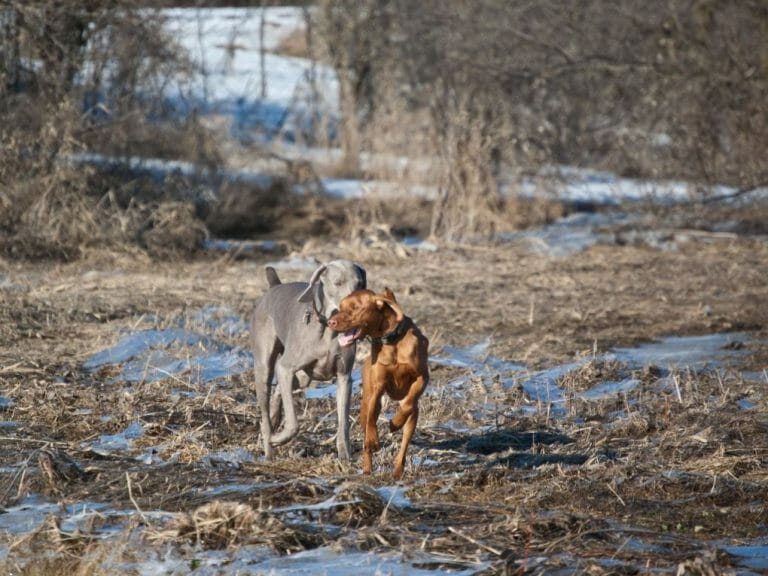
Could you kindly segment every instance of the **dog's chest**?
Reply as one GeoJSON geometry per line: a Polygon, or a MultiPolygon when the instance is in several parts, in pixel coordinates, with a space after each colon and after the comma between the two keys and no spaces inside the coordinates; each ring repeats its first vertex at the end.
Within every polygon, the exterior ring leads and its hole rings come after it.
{"type": "Polygon", "coordinates": [[[331,379],[335,374],[335,365],[334,358],[330,354],[320,359],[313,365],[312,374],[313,379],[325,381],[331,379]]]}
{"type": "Polygon", "coordinates": [[[401,364],[392,366],[386,383],[385,390],[390,397],[396,400],[402,400],[408,393],[411,387],[416,380],[418,375],[411,365],[407,364],[401,364]]]}
{"type": "Polygon", "coordinates": [[[350,372],[345,367],[351,368],[351,364],[354,358],[354,351],[350,355],[346,349],[342,350],[337,346],[331,346],[327,353],[318,357],[311,370],[313,379],[322,381],[326,381],[331,379],[339,373],[350,372]]]}

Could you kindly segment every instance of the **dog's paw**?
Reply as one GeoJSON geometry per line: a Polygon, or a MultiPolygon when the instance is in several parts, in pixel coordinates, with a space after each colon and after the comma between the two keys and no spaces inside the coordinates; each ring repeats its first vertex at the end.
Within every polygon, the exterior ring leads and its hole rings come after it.
{"type": "Polygon", "coordinates": [[[380,448],[380,444],[378,438],[366,438],[364,445],[365,452],[377,452],[380,448]]]}

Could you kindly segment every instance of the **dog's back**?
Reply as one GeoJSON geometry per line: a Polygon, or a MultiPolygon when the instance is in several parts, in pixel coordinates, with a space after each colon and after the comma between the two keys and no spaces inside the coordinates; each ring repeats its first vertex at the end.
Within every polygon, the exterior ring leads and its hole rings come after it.
{"type": "Polygon", "coordinates": [[[306,305],[299,302],[299,297],[308,287],[308,282],[298,282],[282,283],[275,269],[271,266],[265,266],[265,274],[269,288],[256,305],[253,321],[255,335],[258,328],[264,329],[265,321],[273,328],[275,337],[283,343],[289,337],[288,333],[292,330],[294,325],[305,313],[306,305]]]}

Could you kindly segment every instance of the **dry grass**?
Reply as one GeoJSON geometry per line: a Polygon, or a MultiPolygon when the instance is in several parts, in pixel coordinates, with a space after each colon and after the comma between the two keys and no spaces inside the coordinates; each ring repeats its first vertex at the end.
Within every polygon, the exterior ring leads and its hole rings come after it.
{"type": "Polygon", "coordinates": [[[196,508],[192,513],[178,515],[169,531],[150,533],[148,537],[154,543],[173,541],[178,542],[191,539],[195,544],[214,549],[230,547],[247,544],[264,544],[281,554],[288,554],[315,547],[322,542],[322,538],[309,532],[287,525],[274,515],[264,511],[256,511],[250,505],[234,502],[214,501],[196,508]]]}
{"type": "Polygon", "coordinates": [[[110,188],[113,178],[87,166],[76,167],[58,166],[48,174],[29,179],[0,193],[3,202],[12,207],[0,223],[8,232],[0,243],[0,250],[17,258],[51,258],[70,260],[81,258],[95,250],[118,250],[130,254],[143,249],[150,256],[161,259],[190,255],[201,248],[201,240],[209,236],[206,227],[196,214],[193,204],[174,201],[144,201],[135,198],[123,206],[114,190],[110,188]],[[101,198],[93,191],[102,188],[105,192],[101,198]]]}
{"type": "Polygon", "coordinates": [[[581,366],[577,369],[569,372],[558,379],[558,385],[566,391],[575,392],[587,390],[601,383],[611,381],[616,381],[625,368],[620,362],[613,360],[592,359],[581,366]]]}
{"type": "MultiPolygon", "coordinates": [[[[392,484],[391,461],[400,438],[383,433],[376,476],[360,479],[357,461],[341,465],[334,456],[334,399],[298,403],[302,430],[298,441],[279,449],[276,462],[214,463],[211,454],[242,449],[259,455],[258,418],[247,374],[201,385],[188,373],[160,382],[111,382],[118,373],[111,367],[90,374],[81,367],[88,355],[114,344],[121,330],[186,325],[198,331],[194,313],[211,304],[225,304],[244,317],[266,286],[261,262],[223,259],[152,265],[149,261],[93,251],[89,260],[57,266],[0,262],[7,282],[0,305],[0,394],[15,401],[1,416],[20,425],[2,432],[0,456],[15,472],[0,476],[0,505],[9,507],[31,492],[66,502],[97,501],[133,513],[117,543],[101,542],[98,521],[78,534],[63,528],[59,513],[24,540],[3,538],[0,544],[16,545],[1,568],[27,574],[108,573],[115,562],[130,562],[136,551],[166,546],[182,557],[197,543],[232,554],[242,547],[267,545],[280,554],[326,545],[338,550],[403,551],[408,555],[430,554],[427,565],[443,569],[487,563],[489,574],[541,572],[562,563],[585,566],[598,575],[610,571],[600,560],[610,557],[636,569],[676,570],[679,564],[728,570],[728,557],[707,558],[702,551],[715,540],[759,537],[765,519],[767,399],[761,386],[746,382],[738,371],[674,372],[679,390],[658,388],[659,372],[651,368],[637,375],[642,383],[625,395],[596,402],[573,402],[565,418],[553,419],[544,407],[524,416],[517,409],[535,406],[520,387],[505,387],[489,362],[479,370],[433,366],[430,393],[421,400],[422,415],[405,474],[410,507],[399,508],[375,489],[392,484]],[[135,456],[154,446],[167,465],[148,465],[130,458],[98,456],[84,444],[103,434],[116,434],[137,420],[145,430],[128,455],[135,456]],[[451,419],[472,429],[486,427],[479,437],[444,426],[451,419]],[[449,383],[464,378],[463,395],[457,398],[449,383]],[[171,513],[172,520],[151,517],[157,509],[171,513]],[[749,411],[738,406],[745,399],[755,406],[749,411]],[[629,539],[649,546],[627,546],[629,539]]],[[[743,238],[685,243],[674,253],[633,246],[599,247],[563,260],[534,257],[519,247],[441,249],[434,253],[416,252],[400,257],[352,243],[316,245],[317,258],[356,257],[365,263],[373,288],[393,287],[408,313],[432,339],[434,355],[445,345],[474,344],[491,334],[490,355],[541,367],[663,335],[742,330],[764,339],[766,285],[764,244],[743,238]]],[[[614,378],[624,367],[591,360],[559,382],[576,393],[614,378]]],[[[760,371],[768,358],[764,341],[747,342],[743,369],[760,371]]],[[[248,346],[247,335],[209,334],[231,345],[248,346]]],[[[352,423],[353,447],[361,444],[357,422],[352,423]]],[[[284,271],[285,281],[303,278],[300,271],[284,271]]]]}
{"type": "Polygon", "coordinates": [[[201,241],[208,238],[208,230],[195,213],[194,206],[188,203],[174,202],[164,202],[151,211],[151,216],[145,224],[146,231],[141,234],[141,240],[151,255],[167,259],[175,256],[191,254],[201,249],[201,241]]]}

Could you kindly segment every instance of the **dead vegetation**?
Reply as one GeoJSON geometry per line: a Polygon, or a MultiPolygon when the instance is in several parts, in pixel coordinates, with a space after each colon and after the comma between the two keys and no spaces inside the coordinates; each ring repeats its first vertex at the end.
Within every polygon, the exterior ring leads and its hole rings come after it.
{"type": "MultiPolygon", "coordinates": [[[[410,567],[444,571],[473,569],[482,574],[617,573],[727,574],[740,564],[723,546],[764,542],[768,496],[767,300],[765,204],[711,203],[706,185],[726,181],[748,196],[764,175],[764,115],[760,108],[765,71],[760,18],[743,43],[734,43],[747,15],[764,13],[755,3],[732,13],[705,1],[689,16],[684,3],[670,2],[667,14],[622,12],[617,21],[645,23],[647,61],[664,60],[648,69],[623,49],[632,46],[622,26],[609,29],[617,58],[612,64],[592,57],[590,42],[603,41],[605,34],[583,34],[583,27],[606,24],[602,16],[582,19],[545,1],[498,14],[500,3],[416,9],[402,4],[321,3],[338,51],[325,56],[341,71],[346,156],[335,168],[341,174],[359,174],[361,150],[438,157],[438,170],[377,164],[366,173],[399,177],[404,188],[428,180],[441,185],[437,202],[379,197],[348,203],[322,198],[314,166],[286,162],[266,187],[229,183],[217,189],[219,202],[200,210],[222,157],[219,143],[197,119],[178,125],[150,126],[133,91],[114,101],[114,116],[104,124],[93,119],[105,111],[97,103],[83,116],[70,74],[82,62],[81,45],[66,30],[92,18],[64,4],[10,2],[25,15],[19,38],[26,53],[4,53],[0,174],[0,377],[0,524],[35,494],[56,505],[38,519],[33,503],[23,513],[37,523],[22,531],[0,530],[0,570],[27,576],[140,572],[139,562],[175,562],[192,571],[210,549],[229,562],[255,551],[262,558],[322,549],[337,553],[396,554],[410,567]],[[209,234],[252,238],[278,229],[291,257],[350,257],[366,265],[373,287],[390,286],[431,339],[434,351],[489,339],[488,356],[470,368],[434,365],[404,485],[395,488],[387,472],[361,480],[357,462],[342,464],[333,457],[334,398],[300,401],[301,435],[270,464],[259,460],[258,416],[247,372],[202,384],[193,369],[156,380],[144,375],[127,382],[113,363],[88,371],[84,362],[134,330],[189,326],[232,348],[248,349],[248,335],[195,324],[197,311],[224,304],[244,319],[265,287],[263,254],[189,257],[209,234]],[[651,209],[635,224],[607,231],[611,240],[565,259],[533,255],[524,243],[441,243],[433,252],[402,246],[397,239],[414,234],[458,241],[552,220],[570,209],[557,201],[501,199],[496,188],[501,165],[516,177],[528,161],[599,165],[627,175],[693,177],[703,188],[687,205],[651,209]],[[652,365],[630,374],[623,364],[598,360],[600,352],[669,335],[699,335],[740,331],[743,355],[738,366],[664,373],[652,365]],[[587,358],[557,381],[566,393],[563,415],[505,379],[492,358],[524,363],[530,371],[587,358]],[[191,161],[198,171],[191,178],[180,172],[157,184],[149,170],[127,171],[68,163],[69,155],[89,149],[191,161]],[[490,57],[488,68],[455,60],[455,16],[469,9],[485,17],[461,20],[494,25],[465,46],[490,57]],[[640,381],[634,389],[598,400],[585,400],[582,393],[626,376],[640,381]],[[683,89],[645,117],[654,93],[677,81],[683,89]],[[417,39],[416,59],[442,55],[433,68],[401,69],[417,39]],[[507,33],[525,21],[556,23],[531,35],[507,33]],[[694,32],[711,23],[723,41],[704,42],[694,32]],[[664,249],[646,243],[644,231],[652,228],[665,238],[664,249]],[[668,130],[674,138],[672,152],[650,141],[668,130]],[[566,30],[574,44],[567,49],[546,39],[566,30]],[[127,441],[118,451],[98,447],[103,436],[127,441]],[[661,75],[635,92],[648,76],[621,75],[621,68],[661,75]],[[380,45],[382,30],[392,31],[402,44],[380,45]],[[28,58],[41,59],[40,75],[20,65],[28,58]],[[613,92],[617,77],[631,80],[623,96],[613,92]],[[719,122],[710,122],[710,106],[726,111],[719,122]],[[296,185],[306,190],[299,203],[289,193],[296,185]],[[533,66],[517,81],[519,60],[533,66]],[[500,101],[512,102],[514,110],[495,109],[500,101]]],[[[123,56],[123,79],[139,85],[128,63],[145,47],[160,61],[182,66],[161,44],[144,47],[131,40],[154,37],[155,25],[95,3],[105,20],[123,56]]],[[[313,53],[317,35],[287,38],[281,50],[313,53]]],[[[385,435],[376,465],[386,471],[397,442],[385,435]]],[[[164,351],[193,357],[204,344],[170,344],[164,351]]],[[[306,271],[287,269],[283,280],[306,280],[306,271]]],[[[353,446],[363,440],[355,422],[353,446]]]]}
{"type": "MultiPolygon", "coordinates": [[[[654,179],[681,178],[695,184],[694,197],[706,200],[717,196],[716,183],[729,183],[737,196],[749,195],[768,181],[765,158],[757,151],[765,149],[768,121],[762,101],[768,82],[764,36],[768,27],[768,13],[759,1],[734,5],[712,2],[669,1],[651,11],[629,0],[608,6],[591,0],[565,11],[558,1],[501,3],[491,0],[471,3],[320,1],[317,34],[338,77],[342,114],[339,140],[347,165],[361,169],[359,150],[383,154],[398,153],[410,159],[432,159],[421,180],[439,186],[439,200],[431,217],[431,232],[446,240],[492,234],[497,223],[500,173],[513,179],[553,165],[580,166],[603,169],[622,176],[654,179]]],[[[414,174],[402,174],[403,181],[412,181],[414,174]]]]}
{"type": "MultiPolygon", "coordinates": [[[[611,573],[604,559],[611,558],[626,570],[675,572],[680,565],[706,567],[720,574],[734,568],[736,560],[723,552],[711,556],[712,542],[749,542],[764,536],[768,421],[762,416],[768,407],[762,384],[742,374],[765,369],[765,299],[764,244],[744,238],[694,240],[666,253],[641,246],[601,246],[562,260],[533,256],[522,246],[460,248],[365,259],[373,286],[394,286],[401,301],[433,340],[435,355],[443,345],[469,345],[492,335],[488,355],[541,367],[586,357],[583,366],[562,376],[559,384],[572,394],[561,417],[517,387],[505,386],[490,357],[476,369],[432,365],[431,394],[426,396],[403,491],[407,504],[387,492],[393,485],[387,471],[361,481],[356,460],[343,466],[333,456],[334,398],[301,402],[302,430],[299,441],[280,449],[275,463],[259,462],[258,418],[247,373],[201,384],[191,372],[156,381],[124,382],[114,367],[84,370],[85,359],[116,342],[122,330],[187,326],[204,333],[208,329],[197,313],[211,304],[224,304],[243,317],[266,286],[260,261],[223,258],[153,267],[147,261],[94,253],[92,259],[53,268],[42,264],[3,263],[0,394],[13,402],[4,408],[0,453],[9,470],[0,475],[0,505],[9,510],[33,493],[65,506],[86,502],[105,504],[74,526],[61,509],[32,533],[5,536],[0,544],[10,549],[1,566],[25,574],[108,573],[111,565],[135,562],[137,550],[170,550],[173,558],[191,558],[207,548],[220,549],[230,557],[260,548],[280,555],[319,549],[402,553],[411,565],[443,570],[474,567],[486,574],[539,573],[565,566],[587,566],[592,573],[611,573]],[[700,334],[736,330],[748,332],[739,369],[678,370],[666,375],[652,367],[630,375],[622,365],[589,358],[609,348],[672,334],[700,334]],[[625,375],[641,381],[633,390],[597,401],[579,400],[578,394],[625,375]],[[100,436],[120,434],[136,422],[143,432],[125,450],[109,453],[93,447],[100,436]],[[461,397],[455,396],[455,382],[466,380],[461,397]],[[106,526],[118,532],[103,540],[106,526]]],[[[315,249],[319,258],[367,256],[359,246],[322,245],[315,249]]],[[[248,346],[247,334],[212,328],[209,335],[230,346],[248,346]]],[[[398,442],[385,434],[375,465],[385,471],[398,442]]],[[[352,443],[360,447],[361,435],[356,423],[352,426],[352,443]]],[[[300,270],[285,270],[285,281],[303,277],[300,270]]]]}
{"type": "MultiPolygon", "coordinates": [[[[198,248],[206,228],[215,235],[241,238],[284,233],[286,238],[336,237],[351,227],[381,225],[401,235],[415,229],[448,242],[491,237],[500,230],[529,226],[567,210],[557,202],[536,207],[501,194],[502,183],[514,193],[524,176],[535,177],[540,168],[563,164],[603,169],[628,177],[688,179],[695,202],[707,207],[721,203],[717,185],[729,184],[735,197],[750,196],[766,182],[765,149],[766,120],[762,104],[766,84],[764,34],[768,19],[759,3],[747,2],[735,9],[707,1],[692,11],[686,1],[674,1],[651,13],[628,2],[605,10],[601,3],[587,2],[580,11],[562,11],[553,1],[537,5],[481,2],[475,6],[433,3],[322,2],[303,11],[304,29],[287,36],[275,51],[301,55],[334,68],[339,80],[340,126],[322,117],[308,134],[297,135],[301,143],[343,148],[335,166],[303,164],[301,176],[289,166],[267,168],[279,186],[222,185],[220,169],[235,166],[234,157],[266,167],[275,156],[262,145],[234,144],[222,117],[170,111],[160,88],[178,73],[188,73],[192,64],[164,31],[162,13],[134,0],[118,3],[94,2],[73,11],[54,2],[6,2],[2,7],[0,90],[2,124],[0,156],[0,250],[13,257],[79,258],[97,246],[143,251],[160,260],[198,248]],[[380,179],[396,183],[406,190],[416,185],[436,187],[436,201],[419,206],[420,217],[401,224],[402,208],[382,215],[374,208],[327,208],[314,197],[320,188],[317,173],[380,179]],[[175,174],[153,184],[144,172],[71,161],[85,151],[122,159],[143,158],[183,161],[194,174],[175,174]],[[294,186],[312,190],[308,196],[283,198],[294,186]]],[[[750,221],[756,231],[765,232],[764,218],[750,221]]]]}
{"type": "Polygon", "coordinates": [[[321,538],[305,530],[287,525],[274,515],[265,511],[255,511],[250,505],[234,502],[214,501],[196,508],[191,514],[181,513],[173,522],[173,527],[168,531],[149,535],[151,541],[159,543],[170,541],[179,542],[190,539],[196,544],[204,547],[217,549],[250,544],[262,544],[270,547],[280,554],[289,554],[319,545],[321,538]]]}

